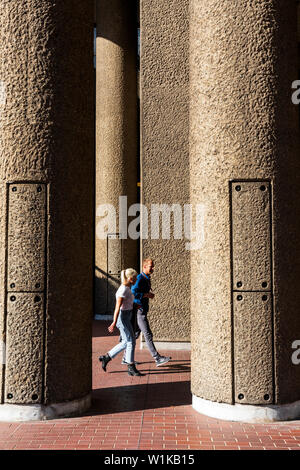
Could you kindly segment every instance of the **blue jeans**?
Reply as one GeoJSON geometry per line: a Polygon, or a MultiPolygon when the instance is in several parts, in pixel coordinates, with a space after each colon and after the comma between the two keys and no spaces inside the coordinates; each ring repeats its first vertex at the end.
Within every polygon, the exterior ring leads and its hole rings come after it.
{"type": "Polygon", "coordinates": [[[109,355],[112,359],[118,354],[126,348],[125,357],[125,362],[132,364],[134,361],[135,338],[131,321],[132,314],[132,310],[120,310],[116,326],[120,331],[122,341],[113,348],[108,352],[109,355]]]}

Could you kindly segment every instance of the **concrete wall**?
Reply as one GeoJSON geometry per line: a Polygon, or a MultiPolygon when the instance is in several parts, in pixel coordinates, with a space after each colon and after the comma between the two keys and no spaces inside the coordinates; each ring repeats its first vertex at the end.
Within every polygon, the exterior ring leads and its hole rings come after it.
{"type": "Polygon", "coordinates": [[[177,203],[182,205],[189,202],[189,163],[188,140],[188,55],[189,17],[187,0],[162,2],[158,0],[140,0],[141,40],[141,69],[140,73],[141,87],[141,163],[142,203],[147,206],[149,213],[149,238],[142,240],[141,247],[142,257],[152,257],[155,262],[155,271],[152,277],[152,284],[156,297],[151,303],[149,314],[151,325],[156,340],[187,341],[190,335],[190,256],[185,247],[185,240],[174,240],[172,235],[170,240],[150,239],[150,224],[151,204],[170,204],[177,203]]]}
{"type": "MultiPolygon", "coordinates": [[[[121,0],[97,0],[96,7],[97,17],[96,64],[96,245],[95,262],[96,266],[95,277],[95,314],[112,314],[115,306],[115,293],[120,283],[120,273],[122,269],[130,267],[138,269],[138,246],[137,241],[125,236],[122,240],[105,236],[112,232],[120,233],[122,229],[119,219],[119,196],[126,196],[128,207],[137,202],[138,196],[138,134],[137,73],[137,15],[136,0],[125,1],[121,0]],[[116,228],[112,230],[106,216],[106,211],[99,211],[99,206],[109,204],[116,210],[116,228]],[[99,224],[107,231],[100,235],[99,224]]],[[[128,223],[133,219],[129,217],[128,223]]]]}

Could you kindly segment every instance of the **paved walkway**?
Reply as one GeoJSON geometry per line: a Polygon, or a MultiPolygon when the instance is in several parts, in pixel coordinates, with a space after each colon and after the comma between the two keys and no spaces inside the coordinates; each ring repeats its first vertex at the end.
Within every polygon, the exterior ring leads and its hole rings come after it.
{"type": "Polygon", "coordinates": [[[107,374],[102,371],[98,356],[104,353],[118,341],[118,335],[112,336],[105,332],[109,322],[95,321],[93,343],[93,405],[91,410],[82,417],[39,422],[13,423],[0,423],[0,449],[71,449],[118,450],[132,449],[155,450],[191,450],[195,449],[226,450],[300,449],[300,421],[288,422],[277,424],[250,424],[221,421],[203,416],[194,411],[191,406],[190,380],[190,354],[186,352],[171,352],[172,361],[165,365],[157,368],[147,350],[137,350],[136,359],[143,363],[137,367],[146,375],[142,377],[128,377],[126,366],[120,364],[122,357],[118,356],[108,365],[107,374]]]}

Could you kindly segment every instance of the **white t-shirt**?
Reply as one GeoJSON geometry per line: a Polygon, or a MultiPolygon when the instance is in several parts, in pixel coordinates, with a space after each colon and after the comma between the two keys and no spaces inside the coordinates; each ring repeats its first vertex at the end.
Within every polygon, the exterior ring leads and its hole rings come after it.
{"type": "Polygon", "coordinates": [[[134,296],[129,287],[122,284],[118,289],[116,293],[116,299],[119,297],[123,298],[123,301],[121,306],[121,310],[132,310],[133,308],[133,306],[134,296]]]}

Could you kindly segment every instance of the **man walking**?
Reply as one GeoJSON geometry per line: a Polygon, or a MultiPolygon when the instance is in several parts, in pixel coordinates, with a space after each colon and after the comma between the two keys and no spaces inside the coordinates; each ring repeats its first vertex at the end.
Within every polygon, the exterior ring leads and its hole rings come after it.
{"type": "Polygon", "coordinates": [[[149,308],[149,299],[154,299],[154,294],[151,289],[151,275],[154,269],[154,264],[153,260],[148,258],[143,261],[143,269],[142,273],[138,275],[136,283],[132,286],[132,292],[135,298],[134,303],[137,309],[137,324],[138,328],[136,337],[139,336],[140,331],[142,331],[148,348],[156,363],[157,367],[168,362],[172,357],[161,356],[156,349],[153,340],[153,335],[148,320],[147,315],[149,308]]]}

